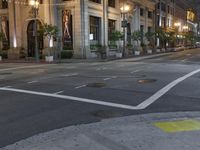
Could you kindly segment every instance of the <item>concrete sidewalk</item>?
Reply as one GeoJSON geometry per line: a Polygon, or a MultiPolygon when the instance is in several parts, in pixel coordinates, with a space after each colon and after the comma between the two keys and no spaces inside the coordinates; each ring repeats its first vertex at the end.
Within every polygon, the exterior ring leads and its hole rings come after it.
{"type": "Polygon", "coordinates": [[[133,116],[103,120],[100,122],[91,124],[74,126],[64,128],[52,131],[32,137],[1,149],[0,150],[200,150],[200,112],[187,112],[181,113],[168,113],[152,114],[133,116]]]}
{"type": "MultiPolygon", "coordinates": [[[[56,63],[86,63],[97,62],[101,62],[118,61],[138,61],[146,59],[154,58],[158,57],[162,57],[170,55],[175,52],[167,52],[165,53],[160,53],[158,54],[156,53],[148,55],[143,55],[131,57],[128,57],[119,59],[115,58],[101,59],[96,58],[94,59],[61,59],[55,60],[52,62],[50,62],[51,63],[53,64],[56,63]]],[[[1,61],[0,62],[1,63],[36,63],[35,60],[3,60],[1,61]]],[[[46,61],[44,60],[42,60],[38,63],[44,64],[48,64],[50,63],[49,62],[44,62],[46,61]]]]}

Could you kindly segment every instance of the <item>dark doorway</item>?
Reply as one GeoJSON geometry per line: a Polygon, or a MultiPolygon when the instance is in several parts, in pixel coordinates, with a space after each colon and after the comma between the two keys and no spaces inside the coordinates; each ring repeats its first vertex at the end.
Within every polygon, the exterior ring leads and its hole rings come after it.
{"type": "MultiPolygon", "coordinates": [[[[27,56],[30,57],[35,57],[35,40],[34,25],[35,21],[33,20],[29,22],[27,29],[27,35],[28,51],[27,56]]],[[[36,43],[38,43],[39,55],[42,56],[43,42],[43,36],[39,34],[38,34],[37,38],[38,42],[36,43]]],[[[39,27],[41,24],[41,22],[39,21],[37,21],[37,29],[39,29],[39,27]]]]}

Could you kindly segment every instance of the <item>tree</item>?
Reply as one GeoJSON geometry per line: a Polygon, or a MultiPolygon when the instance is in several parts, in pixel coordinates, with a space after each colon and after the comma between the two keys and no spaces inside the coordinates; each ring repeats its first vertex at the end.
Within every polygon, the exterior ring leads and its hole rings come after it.
{"type": "Polygon", "coordinates": [[[138,31],[134,31],[131,36],[132,40],[137,42],[137,46],[139,46],[139,42],[142,40],[143,36],[143,32],[139,30],[138,31]]]}
{"type": "Polygon", "coordinates": [[[156,36],[160,41],[161,48],[166,48],[166,43],[168,39],[166,32],[161,28],[157,28],[159,29],[156,29],[156,36]]]}
{"type": "Polygon", "coordinates": [[[110,36],[111,45],[116,45],[116,41],[120,40],[121,38],[122,40],[123,34],[123,33],[119,31],[116,31],[116,30],[112,32],[110,36]]]}
{"type": "Polygon", "coordinates": [[[149,46],[152,48],[154,48],[155,44],[155,37],[156,33],[154,32],[146,32],[145,35],[146,38],[149,42],[149,46]]]}
{"type": "Polygon", "coordinates": [[[52,40],[57,37],[58,31],[59,31],[57,26],[54,26],[50,24],[44,23],[45,24],[41,25],[40,29],[39,33],[40,31],[40,35],[41,34],[46,37],[47,37],[49,46],[50,46],[50,44],[51,40],[52,40]]]}

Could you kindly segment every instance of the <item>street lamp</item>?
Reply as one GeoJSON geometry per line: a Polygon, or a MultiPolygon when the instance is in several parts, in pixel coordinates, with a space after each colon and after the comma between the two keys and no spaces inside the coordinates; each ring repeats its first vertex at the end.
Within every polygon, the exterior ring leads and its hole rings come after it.
{"type": "Polygon", "coordinates": [[[38,45],[37,30],[37,17],[39,9],[39,1],[37,0],[29,0],[29,5],[32,7],[33,17],[35,21],[34,24],[34,28],[35,42],[35,54],[36,62],[39,62],[39,54],[38,45]]]}
{"type": "Polygon", "coordinates": [[[124,3],[123,2],[123,6],[120,8],[123,19],[122,23],[123,33],[123,37],[124,35],[123,40],[123,53],[122,51],[123,58],[125,55],[125,45],[126,43],[125,36],[126,38],[125,34],[127,26],[127,22],[126,15],[130,10],[130,6],[124,3]]]}

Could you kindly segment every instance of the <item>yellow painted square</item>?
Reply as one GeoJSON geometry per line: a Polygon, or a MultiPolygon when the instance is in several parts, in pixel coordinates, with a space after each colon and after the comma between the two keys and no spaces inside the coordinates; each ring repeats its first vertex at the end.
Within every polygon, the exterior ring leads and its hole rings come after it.
{"type": "Polygon", "coordinates": [[[154,125],[155,126],[159,128],[165,132],[173,133],[177,132],[192,131],[200,130],[200,121],[192,119],[187,119],[189,120],[181,120],[173,121],[159,122],[155,122],[154,125]]]}

